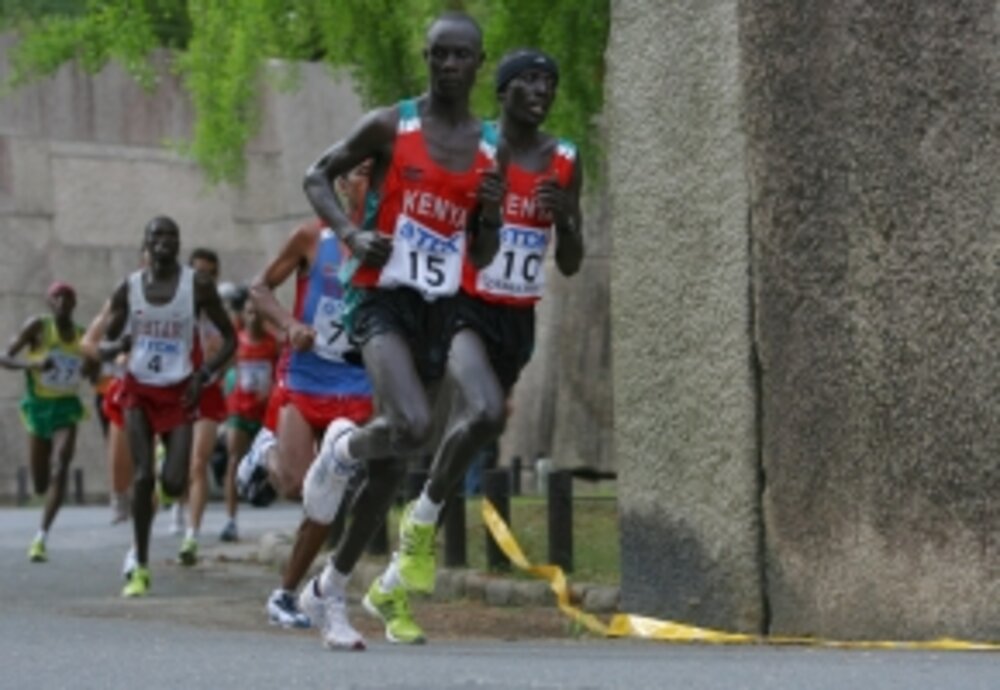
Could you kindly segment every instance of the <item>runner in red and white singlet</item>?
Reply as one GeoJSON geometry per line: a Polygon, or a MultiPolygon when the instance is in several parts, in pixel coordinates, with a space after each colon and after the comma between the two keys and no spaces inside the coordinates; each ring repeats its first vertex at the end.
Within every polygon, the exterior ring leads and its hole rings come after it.
{"type": "Polygon", "coordinates": [[[502,106],[499,145],[508,157],[499,248],[491,262],[479,268],[468,256],[464,266],[462,292],[456,297],[449,329],[453,334],[448,364],[449,384],[455,391],[449,417],[431,467],[430,478],[410,514],[401,523],[400,542],[418,544],[420,548],[405,550],[381,578],[385,584],[425,591],[433,589],[435,573],[434,530],[445,499],[461,482],[478,451],[497,439],[505,426],[506,398],[531,354],[534,343],[534,306],[542,294],[545,255],[550,245],[555,243],[556,263],[563,275],[576,273],[583,256],[579,203],[581,171],[573,145],[539,131],[555,95],[559,71],[553,59],[537,50],[519,50],[504,56],[497,69],[496,88],[502,106]]]}
{"type": "MultiPolygon", "coordinates": [[[[342,419],[331,424],[303,484],[305,513],[317,523],[330,523],[338,511],[346,484],[360,462],[367,464],[371,501],[356,500],[349,529],[310,595],[325,602],[324,642],[331,647],[361,648],[364,642],[347,620],[344,604],[344,585],[370,536],[384,518],[401,471],[383,472],[381,466],[402,466],[401,456],[416,453],[433,439],[431,390],[443,375],[448,351],[448,328],[453,300],[460,286],[462,259],[467,254],[486,264],[494,253],[502,196],[502,176],[494,168],[495,149],[481,123],[469,110],[469,96],[483,58],[481,29],[468,15],[446,12],[429,26],[424,53],[431,77],[428,94],[366,114],[348,137],[329,148],[307,173],[305,190],[317,213],[347,246],[353,256],[344,271],[351,281],[345,323],[371,377],[379,410],[373,420],[361,427],[342,419]],[[344,212],[329,187],[334,179],[367,158],[374,160],[367,221],[359,229],[344,212]]],[[[401,642],[420,642],[424,634],[410,619],[404,591],[381,596],[376,584],[366,598],[366,608],[390,623],[389,638],[401,642]]]]}
{"type": "Polygon", "coordinates": [[[159,216],[152,219],[145,228],[144,243],[149,255],[149,265],[129,276],[113,291],[105,339],[114,342],[126,334],[132,344],[123,387],[122,399],[131,453],[135,466],[132,507],[136,564],[122,593],[126,597],[145,596],[149,589],[148,551],[155,480],[154,459],[154,437],[159,434],[163,439],[166,453],[160,476],[161,485],[167,495],[179,497],[187,486],[193,420],[203,385],[216,376],[235,351],[235,336],[232,325],[211,279],[177,263],[180,241],[178,225],[169,217],[159,216]],[[192,359],[196,318],[203,313],[210,319],[223,337],[219,351],[197,370],[192,359]]]}

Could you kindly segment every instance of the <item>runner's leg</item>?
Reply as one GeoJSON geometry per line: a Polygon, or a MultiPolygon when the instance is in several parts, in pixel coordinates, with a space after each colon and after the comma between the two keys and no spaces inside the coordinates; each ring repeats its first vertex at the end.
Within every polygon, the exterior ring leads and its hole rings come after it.
{"type": "Polygon", "coordinates": [[[51,440],[55,451],[56,469],[51,486],[49,488],[41,526],[44,532],[48,532],[64,500],[69,473],[69,467],[74,455],[77,425],[58,429],[51,440]]]}

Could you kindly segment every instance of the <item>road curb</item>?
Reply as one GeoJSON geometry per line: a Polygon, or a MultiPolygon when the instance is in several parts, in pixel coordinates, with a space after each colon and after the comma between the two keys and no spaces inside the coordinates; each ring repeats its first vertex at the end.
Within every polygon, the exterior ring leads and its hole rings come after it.
{"type": "MultiPolygon", "coordinates": [[[[486,573],[472,569],[439,569],[432,598],[437,601],[451,601],[465,599],[481,601],[491,606],[503,607],[518,606],[550,607],[556,604],[556,597],[546,582],[516,578],[504,574],[486,573]]],[[[223,561],[252,562],[279,570],[283,569],[291,551],[293,537],[290,533],[279,531],[267,531],[258,540],[216,546],[203,555],[223,561]]],[[[571,602],[590,613],[601,614],[617,613],[619,609],[620,593],[619,587],[586,583],[572,583],[570,590],[571,602]]],[[[371,583],[386,567],[386,560],[371,560],[367,557],[357,565],[349,583],[349,590],[362,595],[371,583]]],[[[321,554],[311,566],[310,574],[319,573],[326,561],[326,554],[321,554]]]]}

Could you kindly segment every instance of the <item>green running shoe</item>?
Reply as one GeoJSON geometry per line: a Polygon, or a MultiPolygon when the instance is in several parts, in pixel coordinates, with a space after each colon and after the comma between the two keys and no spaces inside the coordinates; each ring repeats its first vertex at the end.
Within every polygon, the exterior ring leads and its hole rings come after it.
{"type": "Polygon", "coordinates": [[[370,587],[362,602],[363,607],[373,616],[382,620],[385,625],[385,636],[389,642],[397,644],[423,644],[426,640],[423,631],[413,619],[407,594],[403,587],[398,587],[390,593],[382,592],[380,586],[378,577],[370,587]]]}
{"type": "Polygon", "coordinates": [[[122,591],[121,596],[127,598],[143,597],[147,595],[149,591],[151,580],[149,569],[146,567],[137,565],[130,574],[127,582],[122,591]]]}
{"type": "Polygon", "coordinates": [[[42,539],[37,538],[32,541],[28,551],[28,557],[30,562],[47,562],[47,555],[45,543],[42,539]]]}
{"type": "Polygon", "coordinates": [[[433,592],[435,583],[435,524],[424,525],[412,520],[413,502],[405,508],[400,524],[399,533],[400,554],[399,559],[399,573],[406,587],[409,591],[429,593],[433,592]]]}
{"type": "Polygon", "coordinates": [[[197,552],[198,550],[198,544],[196,540],[192,538],[185,538],[182,543],[178,556],[180,563],[185,566],[192,566],[196,564],[198,560],[197,552]]]}

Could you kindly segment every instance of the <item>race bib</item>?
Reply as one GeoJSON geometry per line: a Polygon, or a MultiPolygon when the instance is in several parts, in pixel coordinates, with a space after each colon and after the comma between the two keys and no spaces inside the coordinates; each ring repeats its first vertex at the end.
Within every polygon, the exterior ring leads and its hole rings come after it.
{"type": "Polygon", "coordinates": [[[496,295],[512,297],[541,297],[544,280],[544,259],[549,239],[549,233],[543,229],[506,225],[502,228],[500,247],[492,262],[484,269],[480,270],[477,276],[477,289],[481,292],[496,295]]]}
{"type": "Polygon", "coordinates": [[[462,259],[465,249],[465,232],[460,232],[446,237],[426,227],[404,214],[400,214],[397,221],[391,256],[381,272],[379,283],[380,287],[406,286],[415,289],[429,299],[456,294],[460,284],[462,259]]]}
{"type": "Polygon", "coordinates": [[[237,385],[240,390],[257,394],[263,396],[269,392],[272,380],[272,363],[265,360],[249,360],[238,362],[237,367],[237,385]]]}
{"type": "Polygon", "coordinates": [[[129,368],[143,382],[159,382],[178,381],[186,377],[188,371],[185,360],[189,356],[180,340],[159,338],[148,336],[139,336],[136,341],[131,351],[129,368]]]}
{"type": "Polygon", "coordinates": [[[77,356],[55,351],[51,351],[47,358],[52,364],[50,368],[40,373],[40,381],[43,386],[48,389],[61,392],[72,393],[76,391],[81,379],[81,359],[77,356]]]}
{"type": "Polygon", "coordinates": [[[346,352],[352,349],[342,322],[342,316],[344,305],[342,299],[325,296],[321,296],[317,304],[312,325],[316,333],[313,348],[313,352],[324,359],[332,361],[343,361],[343,357],[346,352]]]}

